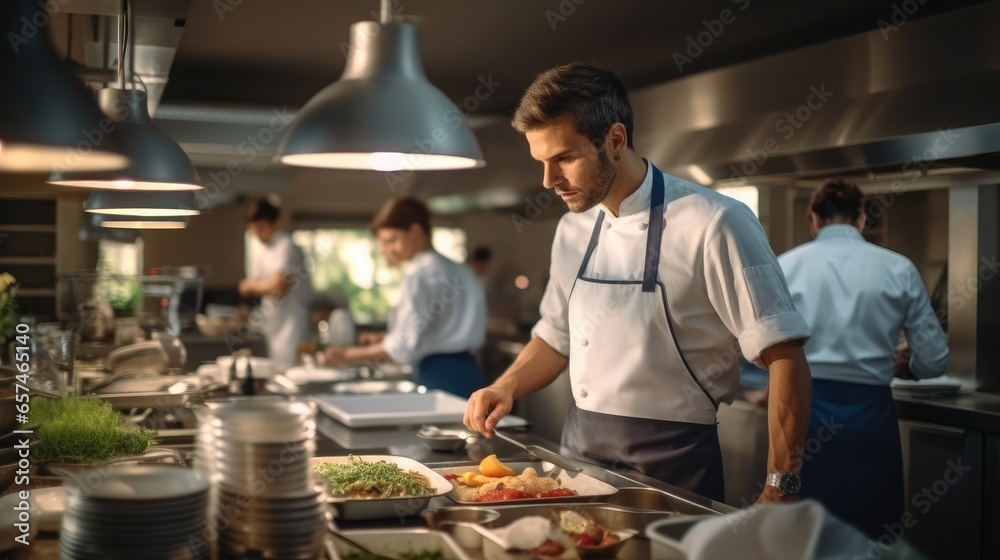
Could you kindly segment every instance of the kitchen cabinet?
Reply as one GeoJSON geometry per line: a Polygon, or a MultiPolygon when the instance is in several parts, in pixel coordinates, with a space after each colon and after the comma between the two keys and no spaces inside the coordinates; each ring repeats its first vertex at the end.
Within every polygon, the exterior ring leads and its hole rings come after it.
{"type": "MultiPolygon", "coordinates": [[[[906,527],[906,538],[929,559],[948,558],[978,559],[996,558],[995,554],[986,557],[986,539],[996,539],[996,524],[992,529],[984,531],[984,511],[997,506],[996,480],[988,480],[985,473],[997,471],[985,468],[986,440],[992,440],[996,444],[996,436],[988,437],[979,431],[906,420],[901,420],[900,425],[904,462],[906,513],[900,523],[906,527]],[[991,499],[983,493],[989,487],[993,487],[994,495],[991,499]]],[[[889,528],[886,533],[891,534],[899,529],[889,528]]],[[[995,460],[996,449],[992,451],[995,460]]]]}
{"type": "Polygon", "coordinates": [[[7,272],[13,275],[21,286],[17,295],[18,309],[23,313],[30,313],[45,320],[52,320],[55,315],[56,255],[56,202],[51,200],[3,200],[0,204],[0,272],[7,272]]]}

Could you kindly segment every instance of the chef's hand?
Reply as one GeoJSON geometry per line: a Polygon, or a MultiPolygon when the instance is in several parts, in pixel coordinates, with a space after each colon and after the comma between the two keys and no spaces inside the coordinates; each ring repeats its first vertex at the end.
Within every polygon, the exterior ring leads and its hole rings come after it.
{"type": "Polygon", "coordinates": [[[502,386],[492,385],[472,393],[469,399],[463,420],[466,427],[489,438],[493,437],[493,431],[499,421],[512,410],[513,402],[513,392],[502,386]]]}
{"type": "Polygon", "coordinates": [[[913,377],[909,369],[909,364],[911,353],[907,343],[903,341],[896,349],[896,356],[894,372],[894,376],[901,379],[912,379],[913,377]]]}
{"type": "Polygon", "coordinates": [[[238,291],[240,296],[246,298],[253,296],[251,289],[251,281],[246,278],[239,280],[238,287],[238,291]]]}
{"type": "Polygon", "coordinates": [[[332,367],[344,364],[346,361],[346,348],[338,347],[330,347],[324,350],[321,366],[332,367]]]}
{"type": "Polygon", "coordinates": [[[793,503],[799,501],[799,494],[787,495],[783,493],[778,489],[772,486],[766,486],[754,505],[762,505],[772,503],[793,503]]]}
{"type": "Polygon", "coordinates": [[[358,346],[365,346],[382,342],[386,335],[386,332],[363,332],[358,335],[358,346]]]}

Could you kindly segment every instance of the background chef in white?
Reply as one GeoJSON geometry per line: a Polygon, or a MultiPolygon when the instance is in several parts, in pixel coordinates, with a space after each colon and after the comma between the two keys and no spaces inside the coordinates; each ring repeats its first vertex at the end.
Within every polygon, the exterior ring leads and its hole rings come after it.
{"type": "Polygon", "coordinates": [[[452,261],[434,250],[431,241],[431,213],[423,202],[413,198],[401,197],[388,200],[373,219],[370,227],[375,235],[380,251],[392,265],[406,267],[398,303],[389,316],[388,332],[381,336],[369,336],[359,341],[360,346],[327,348],[324,355],[324,363],[331,365],[353,362],[391,362],[412,366],[416,382],[430,389],[440,389],[466,398],[485,384],[484,374],[472,353],[484,343],[486,325],[486,302],[482,286],[470,268],[452,261]]]}
{"type": "Polygon", "coordinates": [[[720,501],[724,499],[722,463],[716,426],[717,403],[733,401],[738,385],[738,361],[728,357],[735,338],[745,358],[770,371],[768,484],[758,502],[797,500],[798,459],[809,419],[810,375],[802,347],[810,328],[792,305],[782,274],[758,220],[745,205],[702,187],[662,173],[636,153],[632,144],[633,116],[627,90],[614,74],[591,64],[576,63],[545,71],[527,88],[513,119],[513,127],[526,135],[532,157],[543,165],[543,186],[556,191],[571,210],[560,222],[553,243],[550,276],[531,341],[505,373],[490,386],[471,395],[465,416],[465,426],[489,436],[516,399],[545,387],[569,366],[574,401],[564,426],[562,442],[566,452],[610,468],[630,468],[720,501]]]}
{"type": "Polygon", "coordinates": [[[262,243],[251,259],[249,276],[239,282],[238,291],[242,297],[261,297],[260,313],[263,318],[262,331],[267,340],[269,357],[277,367],[286,368],[295,365],[297,344],[309,336],[309,307],[312,296],[311,281],[302,250],[293,243],[289,235],[280,229],[280,211],[279,206],[266,199],[254,200],[248,209],[247,229],[262,243]]]}

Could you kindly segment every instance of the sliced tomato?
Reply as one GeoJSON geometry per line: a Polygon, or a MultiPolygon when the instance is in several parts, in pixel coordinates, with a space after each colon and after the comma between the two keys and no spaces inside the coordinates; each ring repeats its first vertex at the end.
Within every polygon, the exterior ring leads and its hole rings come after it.
{"type": "Polygon", "coordinates": [[[550,540],[537,547],[529,551],[529,556],[536,557],[558,557],[565,552],[565,548],[559,544],[550,540]]]}
{"type": "Polygon", "coordinates": [[[585,533],[581,533],[573,537],[574,542],[578,546],[594,546],[599,543],[593,538],[585,533]]]}
{"type": "Polygon", "coordinates": [[[542,498],[576,496],[577,492],[571,489],[565,488],[558,488],[553,490],[544,491],[538,494],[538,497],[542,498]]]}
{"type": "Polygon", "coordinates": [[[483,494],[474,501],[479,502],[496,502],[523,499],[532,498],[536,497],[520,490],[510,488],[505,488],[501,489],[495,490],[483,494]]]}

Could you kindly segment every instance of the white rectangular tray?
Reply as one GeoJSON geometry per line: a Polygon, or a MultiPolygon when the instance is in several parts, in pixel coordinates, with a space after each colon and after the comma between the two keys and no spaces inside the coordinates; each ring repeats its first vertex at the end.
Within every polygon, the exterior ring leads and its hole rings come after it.
{"type": "MultiPolygon", "coordinates": [[[[452,484],[437,473],[417,461],[405,457],[385,455],[355,455],[363,460],[373,462],[383,460],[396,465],[406,471],[415,471],[427,477],[434,490],[432,495],[415,497],[409,496],[394,498],[377,498],[355,499],[340,497],[331,497],[329,501],[336,511],[335,518],[343,520],[361,520],[391,518],[401,518],[418,515],[426,509],[431,498],[444,495],[453,488],[452,484]]],[[[348,461],[348,456],[332,456],[328,457],[314,457],[309,460],[310,469],[320,463],[344,463],[348,461]]],[[[323,480],[317,475],[316,480],[323,480]]]]}
{"type": "MultiPolygon", "coordinates": [[[[609,496],[617,493],[617,488],[583,473],[576,473],[568,472],[548,462],[503,462],[518,474],[522,473],[526,467],[532,467],[537,471],[539,476],[546,476],[557,479],[562,487],[577,491],[577,496],[566,496],[515,500],[504,502],[468,502],[456,500],[450,492],[447,497],[456,503],[480,506],[489,506],[533,504],[547,504],[559,502],[589,502],[606,501],[609,496]]],[[[432,469],[441,476],[451,474],[460,475],[465,472],[470,471],[478,473],[478,466],[474,464],[467,466],[432,469]]]]}
{"type": "Polygon", "coordinates": [[[373,427],[396,426],[406,424],[461,423],[464,417],[467,400],[437,389],[423,393],[372,395],[319,395],[311,398],[317,405],[321,411],[350,427],[373,427]]]}
{"type": "MultiPolygon", "coordinates": [[[[440,551],[446,560],[470,560],[468,556],[449,535],[443,532],[420,528],[398,528],[393,529],[343,530],[342,534],[377,554],[394,554],[399,555],[411,552],[424,551],[440,551]]],[[[345,558],[354,551],[347,544],[335,539],[330,539],[328,546],[328,551],[333,559],[345,558]]]]}

